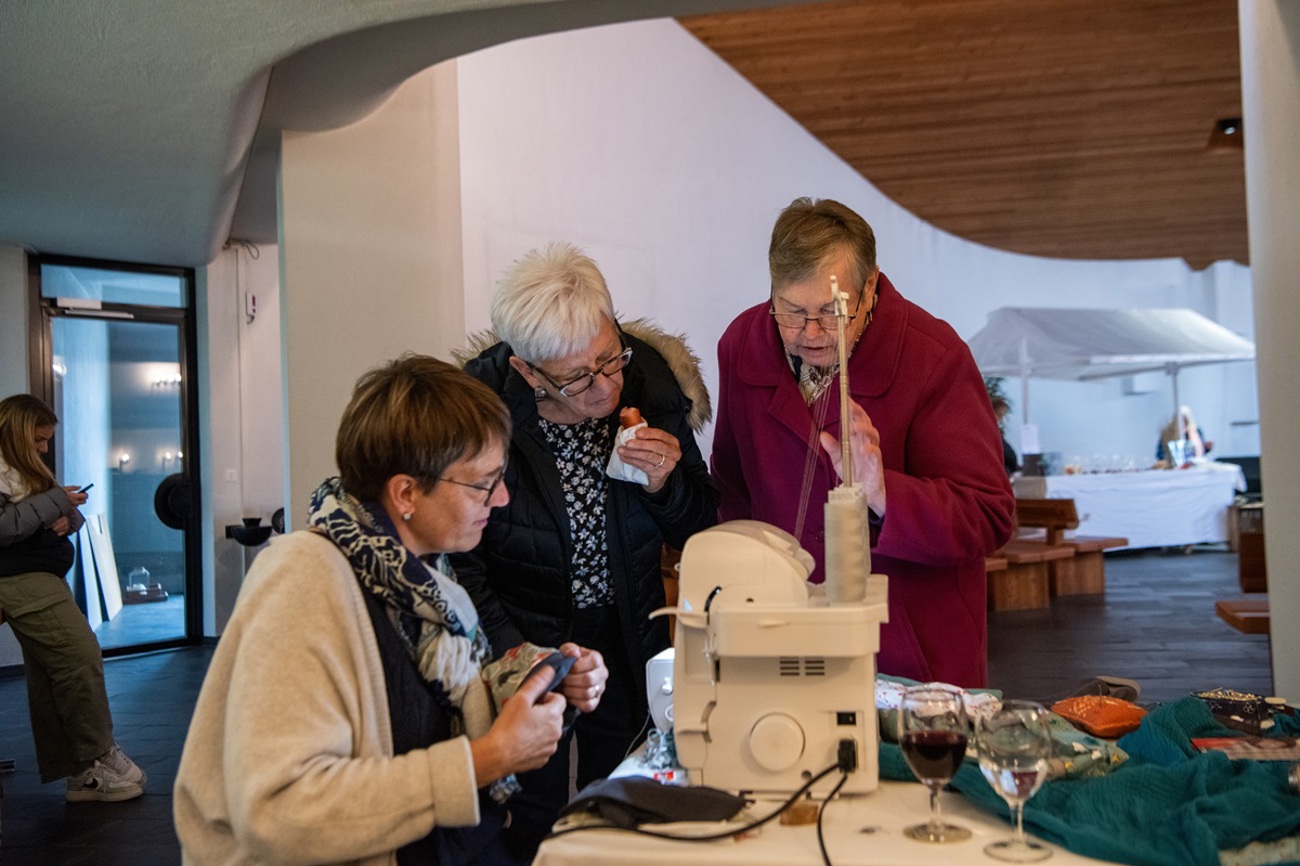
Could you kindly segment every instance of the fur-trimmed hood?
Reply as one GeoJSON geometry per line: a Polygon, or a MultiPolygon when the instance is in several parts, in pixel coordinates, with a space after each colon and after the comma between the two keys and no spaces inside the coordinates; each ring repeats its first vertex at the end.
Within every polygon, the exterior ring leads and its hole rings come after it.
{"type": "MultiPolygon", "coordinates": [[[[700,359],[687,344],[684,335],[669,334],[647,319],[638,319],[618,325],[623,331],[648,344],[662,356],[691,405],[688,421],[693,430],[698,434],[711,419],[711,401],[700,370],[700,359]]],[[[501,341],[493,330],[487,329],[469,335],[465,347],[452,352],[453,359],[461,367],[501,341]]]]}

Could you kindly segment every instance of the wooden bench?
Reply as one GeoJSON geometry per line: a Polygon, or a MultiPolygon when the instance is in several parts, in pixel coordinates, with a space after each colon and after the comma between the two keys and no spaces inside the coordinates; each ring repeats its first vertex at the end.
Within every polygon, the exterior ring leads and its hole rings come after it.
{"type": "Polygon", "coordinates": [[[1222,620],[1235,629],[1245,634],[1270,634],[1270,615],[1267,596],[1247,599],[1230,599],[1218,600],[1215,604],[1216,613],[1222,620]]]}
{"type": "Polygon", "coordinates": [[[1105,592],[1105,573],[1104,550],[1128,546],[1128,538],[1110,537],[1075,536],[1064,540],[1063,545],[1075,548],[1075,558],[1054,563],[1051,575],[1052,595],[1057,596],[1088,594],[1101,594],[1105,592]]]}
{"type": "Polygon", "coordinates": [[[1048,545],[1058,545],[1062,543],[1065,531],[1078,528],[1079,522],[1074,500],[1058,498],[1034,499],[1017,497],[1016,502],[1017,526],[1022,527],[1041,528],[1045,530],[1045,540],[1048,545]]]}
{"type": "Polygon", "coordinates": [[[1065,537],[1065,531],[1078,528],[1079,522],[1075,504],[1073,499],[1039,499],[1017,498],[1017,520],[1020,527],[1040,528],[1044,531],[1043,542],[1049,546],[1066,546],[1073,549],[1074,557],[1055,560],[1049,569],[1051,595],[1056,596],[1105,593],[1104,550],[1127,546],[1127,538],[1083,536],[1065,537]]]}
{"type": "Polygon", "coordinates": [[[1263,503],[1250,503],[1231,507],[1230,530],[1235,539],[1239,560],[1239,582],[1243,593],[1267,593],[1267,574],[1265,556],[1263,503]]]}
{"type": "Polygon", "coordinates": [[[1049,564],[1074,556],[1073,550],[1062,546],[1051,547],[1039,541],[1026,541],[1012,540],[992,558],[1006,561],[1006,569],[989,570],[989,560],[985,559],[988,578],[988,609],[995,611],[1042,609],[1050,607],[1050,585],[1049,564]]]}

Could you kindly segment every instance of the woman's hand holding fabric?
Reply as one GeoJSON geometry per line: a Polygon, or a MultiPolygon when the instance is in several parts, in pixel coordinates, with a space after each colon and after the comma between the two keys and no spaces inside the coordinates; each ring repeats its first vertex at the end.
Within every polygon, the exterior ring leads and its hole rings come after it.
{"type": "Polygon", "coordinates": [[[555,753],[562,730],[562,716],[566,701],[561,695],[549,691],[554,671],[549,668],[526,678],[512,697],[505,702],[487,734],[469,741],[477,784],[482,787],[510,774],[540,768],[555,753]]]}
{"type": "Polygon", "coordinates": [[[601,654],[597,651],[579,646],[571,642],[566,642],[559,647],[561,654],[577,659],[565,678],[561,691],[568,703],[583,713],[590,713],[596,709],[604,692],[609,673],[601,654]]]}
{"type": "Polygon", "coordinates": [[[619,448],[618,453],[623,461],[644,471],[650,481],[645,487],[648,492],[655,493],[661,489],[681,459],[682,452],[678,439],[666,431],[650,427],[637,429],[635,437],[619,448]]]}
{"type": "MultiPolygon", "coordinates": [[[[883,462],[880,448],[879,433],[862,407],[854,402],[850,402],[851,434],[850,444],[852,455],[854,482],[861,486],[865,492],[869,509],[882,519],[885,514],[885,491],[883,462]]],[[[821,445],[830,458],[838,476],[843,479],[841,444],[830,433],[823,431],[820,435],[821,445]]]]}

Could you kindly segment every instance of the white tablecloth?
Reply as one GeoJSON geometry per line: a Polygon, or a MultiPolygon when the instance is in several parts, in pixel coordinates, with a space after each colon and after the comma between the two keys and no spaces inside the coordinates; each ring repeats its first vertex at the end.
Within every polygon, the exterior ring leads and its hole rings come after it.
{"type": "Polygon", "coordinates": [[[1137,548],[1223,542],[1228,540],[1228,512],[1236,492],[1245,490],[1245,479],[1240,467],[1234,464],[1208,462],[1185,469],[1018,478],[1013,483],[1016,496],[1028,498],[1073,498],[1080,521],[1076,534],[1128,538],[1130,547],[1137,548]]]}
{"type": "MultiPolygon", "coordinates": [[[[834,866],[955,866],[959,864],[987,865],[997,863],[982,853],[985,844],[1010,836],[1011,826],[967,803],[959,794],[946,790],[940,797],[944,817],[972,829],[972,838],[960,843],[934,844],[917,842],[902,835],[902,828],[923,822],[928,817],[928,793],[921,785],[884,780],[874,794],[839,799],[828,806],[824,825],[828,855],[834,866]]],[[[620,866],[713,866],[717,864],[741,864],[745,866],[799,866],[821,864],[815,825],[781,826],[774,820],[753,837],[738,841],[727,839],[702,843],[673,842],[617,831],[581,831],[544,842],[532,866],[589,866],[593,864],[616,864],[620,866]]],[[[1044,866],[1073,866],[1102,863],[1053,846],[1054,853],[1044,866]]],[[[760,803],[752,809],[760,817],[773,810],[776,804],[760,803]]]]}

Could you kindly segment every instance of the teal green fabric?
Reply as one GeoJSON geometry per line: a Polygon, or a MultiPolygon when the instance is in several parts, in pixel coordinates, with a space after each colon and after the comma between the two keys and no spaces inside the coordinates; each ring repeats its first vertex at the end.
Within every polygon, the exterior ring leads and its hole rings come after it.
{"type": "MultiPolygon", "coordinates": [[[[1268,842],[1300,834],[1300,797],[1287,791],[1288,762],[1231,761],[1222,753],[1198,753],[1190,746],[1191,737],[1235,735],[1215,721],[1203,702],[1190,697],[1161,706],[1147,716],[1139,729],[1118,742],[1130,759],[1103,777],[1047,782],[1025,808],[1025,822],[1029,832],[1083,855],[1140,866],[1218,866],[1220,850],[1234,850],[1254,841],[1268,842]]],[[[975,761],[966,760],[951,785],[980,808],[1007,817],[1010,810],[983,778],[975,761]]],[[[913,777],[896,745],[881,742],[880,777],[912,781],[913,777]]],[[[1294,735],[1300,725],[1292,718],[1280,717],[1274,733],[1294,735]]]]}

